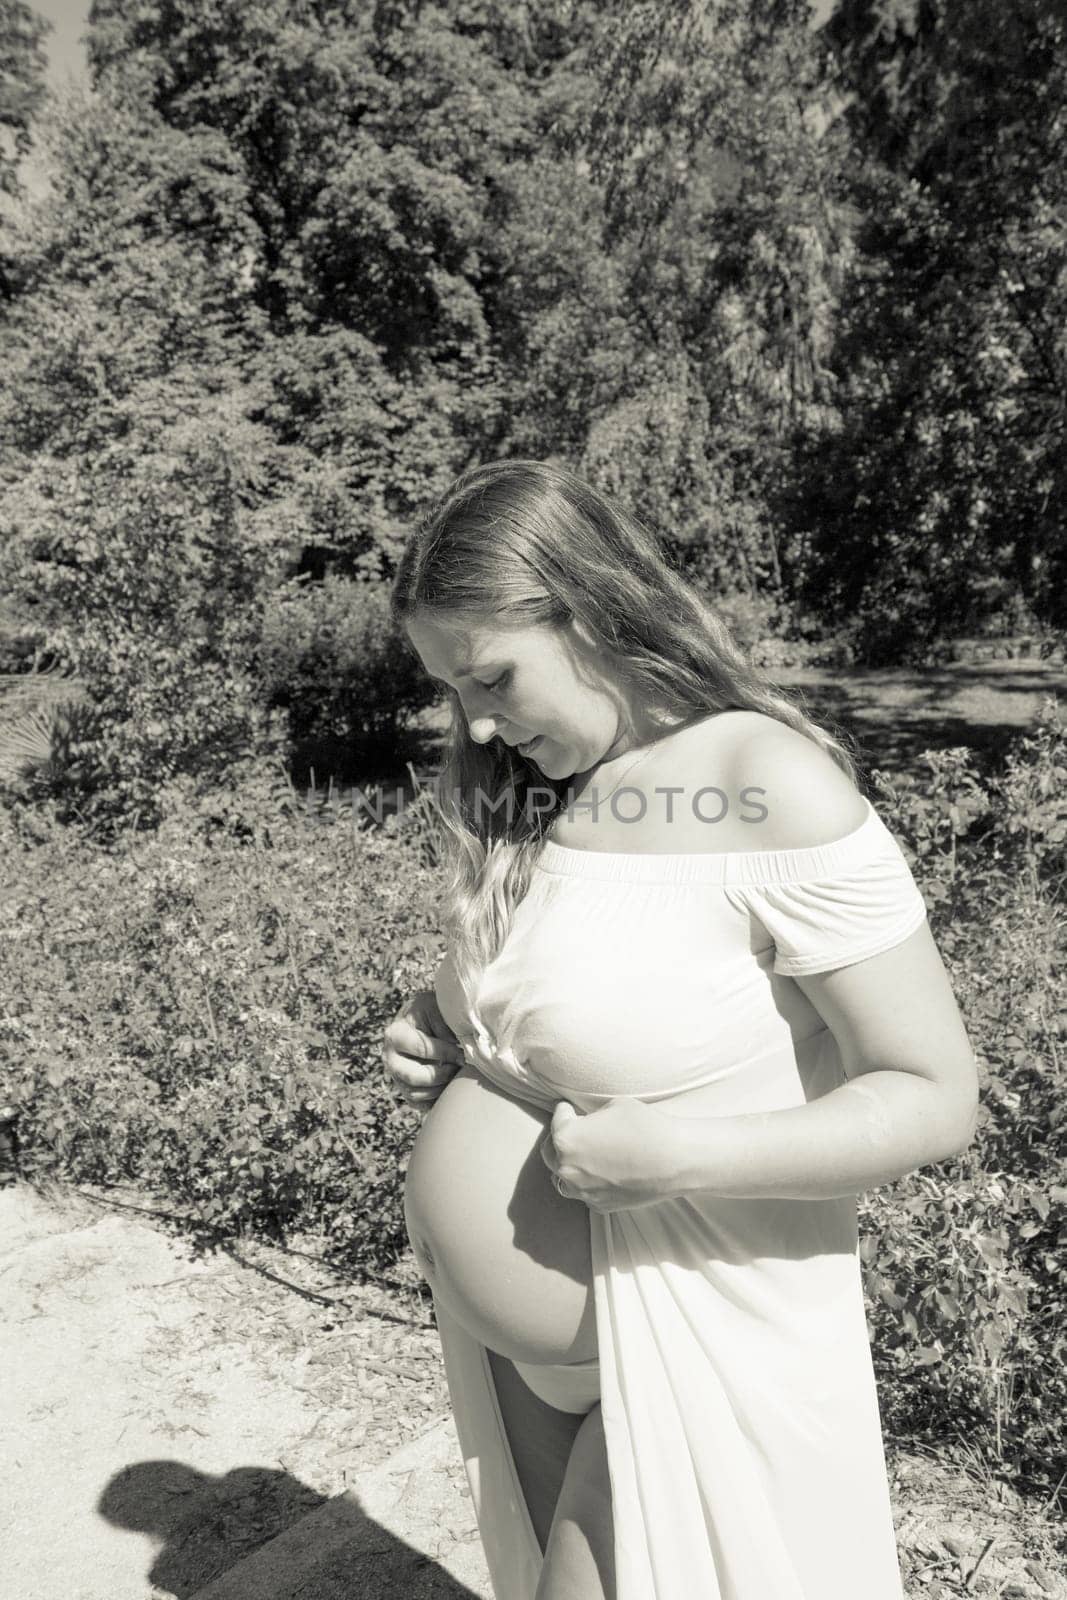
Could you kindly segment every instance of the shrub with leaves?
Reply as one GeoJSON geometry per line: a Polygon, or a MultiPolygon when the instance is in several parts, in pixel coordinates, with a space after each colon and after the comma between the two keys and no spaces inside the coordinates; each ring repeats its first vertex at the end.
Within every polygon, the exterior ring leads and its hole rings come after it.
{"type": "Polygon", "coordinates": [[[263,695],[271,705],[287,707],[292,740],[318,736],[346,738],[357,744],[396,733],[398,721],[432,703],[436,694],[413,653],[398,634],[390,616],[387,586],[328,574],[320,583],[297,578],[277,587],[266,606],[258,652],[258,675],[263,695]]]}
{"type": "Polygon", "coordinates": [[[99,1184],[132,1180],[161,1197],[188,1228],[223,1238],[253,1230],[277,1238],[305,1231],[325,1236],[328,1257],[372,1274],[393,1271],[407,1251],[401,1203],[402,1170],[419,1118],[386,1083],[381,1067],[381,1030],[402,1001],[433,973],[440,944],[435,876],[424,863],[419,828],[402,813],[375,829],[341,803],[307,812],[282,773],[248,769],[225,791],[198,799],[191,779],[179,779],[164,788],[160,829],[109,851],[48,820],[45,810],[0,811],[6,879],[0,935],[8,980],[0,1018],[0,1092],[23,1107],[20,1130],[26,1171],[99,1184]]]}
{"type": "Polygon", "coordinates": [[[982,779],[964,748],[924,754],[924,770],[906,780],[880,775],[885,795],[878,809],[907,848],[978,1059],[981,1088],[980,1125],[974,1142],[961,1156],[910,1175],[861,1198],[861,1250],[886,1424],[911,1429],[979,1431],[990,1456],[1045,1483],[1056,1455],[1067,1396],[1067,1281],[1063,1250],[1067,1218],[1067,1010],[1061,1004],[1064,958],[1063,882],[1067,860],[1067,738],[1056,700],[1049,696],[1033,733],[1020,739],[999,776],[982,779]]]}
{"type": "Polygon", "coordinates": [[[136,812],[149,823],[158,819],[158,787],[179,772],[195,770],[206,784],[220,781],[230,763],[275,746],[251,668],[259,627],[264,560],[254,525],[249,527],[236,494],[234,461],[225,444],[205,436],[206,429],[166,452],[140,456],[136,448],[112,450],[89,473],[57,461],[0,495],[0,530],[5,535],[0,580],[15,605],[35,623],[41,645],[73,672],[88,694],[70,716],[63,756],[26,781],[28,793],[55,797],[65,815],[120,825],[136,812]]]}

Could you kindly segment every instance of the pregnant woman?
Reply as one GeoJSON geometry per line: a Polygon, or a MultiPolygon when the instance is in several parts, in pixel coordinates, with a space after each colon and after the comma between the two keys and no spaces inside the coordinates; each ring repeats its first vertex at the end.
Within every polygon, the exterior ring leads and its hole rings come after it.
{"type": "Polygon", "coordinates": [[[857,1246],[856,1195],[965,1148],[973,1133],[978,1091],[974,1057],[914,879],[895,839],[860,791],[850,753],[748,663],[713,610],[670,568],[654,539],[618,506],[568,471],[533,461],[503,461],[467,471],[410,539],[394,582],[393,608],[425,670],[447,687],[453,714],[439,797],[452,849],[447,953],[432,990],[413,997],[386,1031],[385,1065],[424,1115],[407,1168],[404,1208],[413,1251],[432,1291],[457,1430],[496,1600],[902,1600],[857,1246]]]}

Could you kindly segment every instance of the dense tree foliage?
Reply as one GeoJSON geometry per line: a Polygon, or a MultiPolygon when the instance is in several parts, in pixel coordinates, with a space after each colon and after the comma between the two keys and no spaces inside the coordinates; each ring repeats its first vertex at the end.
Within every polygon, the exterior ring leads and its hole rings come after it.
{"type": "Polygon", "coordinates": [[[679,3],[633,7],[622,26],[599,36],[593,60],[601,92],[586,108],[577,134],[603,187],[604,235],[624,272],[624,300],[642,324],[646,354],[660,380],[647,386],[639,378],[620,415],[595,419],[596,459],[645,514],[689,548],[687,556],[717,594],[736,588],[789,600],[789,529],[777,514],[774,486],[791,472],[791,445],[797,429],[819,427],[830,413],[828,358],[851,211],[834,183],[841,162],[840,137],[833,131],[806,4],[769,0],[718,0],[701,8],[679,3]],[[638,428],[653,448],[634,449],[638,428]]]}
{"type": "Polygon", "coordinates": [[[0,151],[0,191],[12,192],[18,189],[18,161],[30,149],[32,123],[45,94],[44,82],[46,61],[43,42],[51,26],[21,0],[0,0],[0,151]]]}
{"type": "Polygon", "coordinates": [[[828,601],[829,617],[871,616],[867,649],[891,661],[992,610],[1031,611],[1061,629],[1067,621],[1064,452],[1067,380],[1067,14],[1042,0],[1005,8],[987,0],[906,0],[888,7],[875,0],[844,0],[827,27],[850,98],[847,113],[851,185],[860,213],[856,263],[840,308],[834,357],[840,424],[834,435],[816,442],[798,482],[805,502],[793,516],[809,528],[816,551],[807,582],[828,601]]]}
{"type": "Polygon", "coordinates": [[[1047,0],[1000,9],[990,0],[845,0],[819,32],[805,0],[608,0],[436,0],[94,0],[88,37],[93,89],[41,107],[40,25],[21,3],[0,3],[0,31],[13,42],[0,117],[24,144],[31,126],[51,187],[8,206],[1,249],[7,293],[0,400],[0,671],[23,671],[47,657],[79,675],[99,713],[81,770],[121,769],[146,804],[155,731],[161,771],[198,770],[210,749],[258,749],[276,709],[294,734],[357,737],[419,701],[380,625],[378,598],[412,520],[469,461],[516,454],[563,459],[627,499],[708,593],[800,638],[822,627],[861,661],[918,660],[948,632],[1021,621],[1064,626],[1064,193],[1067,75],[1063,17],[1047,0]],[[135,692],[116,659],[156,663],[157,686],[135,692]],[[219,723],[213,672],[230,685],[231,716],[219,723]],[[108,757],[104,724],[130,757],[108,757]]]}

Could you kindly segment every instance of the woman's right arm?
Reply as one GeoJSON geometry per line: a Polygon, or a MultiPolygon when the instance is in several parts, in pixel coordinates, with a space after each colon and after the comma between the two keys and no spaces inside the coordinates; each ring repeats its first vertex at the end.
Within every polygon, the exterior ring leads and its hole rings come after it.
{"type": "Polygon", "coordinates": [[[442,1015],[433,988],[416,992],[408,999],[385,1029],[383,1048],[383,1062],[403,1098],[413,1105],[428,1105],[437,1099],[464,1061],[463,1049],[442,1015]]]}

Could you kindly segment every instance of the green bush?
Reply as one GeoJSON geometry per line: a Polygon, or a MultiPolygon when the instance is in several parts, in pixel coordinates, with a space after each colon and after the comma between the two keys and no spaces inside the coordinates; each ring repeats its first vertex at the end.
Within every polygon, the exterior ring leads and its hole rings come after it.
{"type": "Polygon", "coordinates": [[[386,585],[327,574],[319,583],[296,578],[278,587],[265,608],[258,659],[261,690],[271,705],[287,708],[292,742],[319,737],[346,739],[356,746],[394,736],[399,720],[431,704],[436,695],[413,653],[391,622],[386,585]]]}
{"type": "Polygon", "coordinates": [[[1047,698],[1035,731],[1018,742],[1000,777],[984,781],[975,773],[967,747],[924,754],[923,771],[903,781],[881,774],[880,813],[909,849],[912,867],[930,909],[931,924],[978,1057],[981,1086],[980,1126],[974,1142],[960,1157],[865,1194],[860,1201],[861,1248],[884,1421],[903,1431],[977,1431],[989,1456],[1048,1484],[1048,1465],[1057,1458],[1067,1394],[1067,1287],[1062,1246],[1067,1215],[1067,1011],[1061,1003],[1064,952],[1062,892],[1067,856],[1067,740],[1055,698],[1047,698]]]}
{"type": "Polygon", "coordinates": [[[33,811],[0,811],[7,882],[0,929],[8,978],[0,1030],[0,1093],[24,1106],[20,1129],[25,1171],[98,1184],[132,1180],[165,1199],[173,1213],[198,1232],[222,1238],[252,1231],[279,1238],[307,1231],[323,1236],[328,1258],[375,1274],[393,1271],[406,1251],[400,1176],[419,1117],[386,1082],[381,1067],[381,1031],[403,999],[432,975],[440,947],[435,888],[414,811],[372,829],[339,803],[309,812],[284,778],[248,770],[217,795],[197,799],[192,779],[177,780],[160,797],[165,813],[157,831],[103,850],[33,811]]]}
{"type": "Polygon", "coordinates": [[[279,751],[282,743],[261,698],[251,667],[265,587],[269,586],[272,564],[240,501],[238,462],[229,444],[196,426],[164,456],[130,444],[102,453],[91,474],[72,463],[51,461],[0,493],[0,583],[14,612],[33,621],[36,643],[85,687],[86,699],[57,722],[54,755],[15,787],[32,798],[55,801],[61,819],[94,824],[103,840],[137,817],[147,826],[159,820],[159,789],[180,774],[195,774],[206,788],[219,784],[235,761],[279,751]]]}
{"type": "Polygon", "coordinates": [[[771,595],[742,593],[709,597],[733,636],[755,665],[770,671],[819,665],[848,667],[852,660],[852,651],[843,635],[828,634],[816,623],[796,611],[775,601],[771,595]]]}

